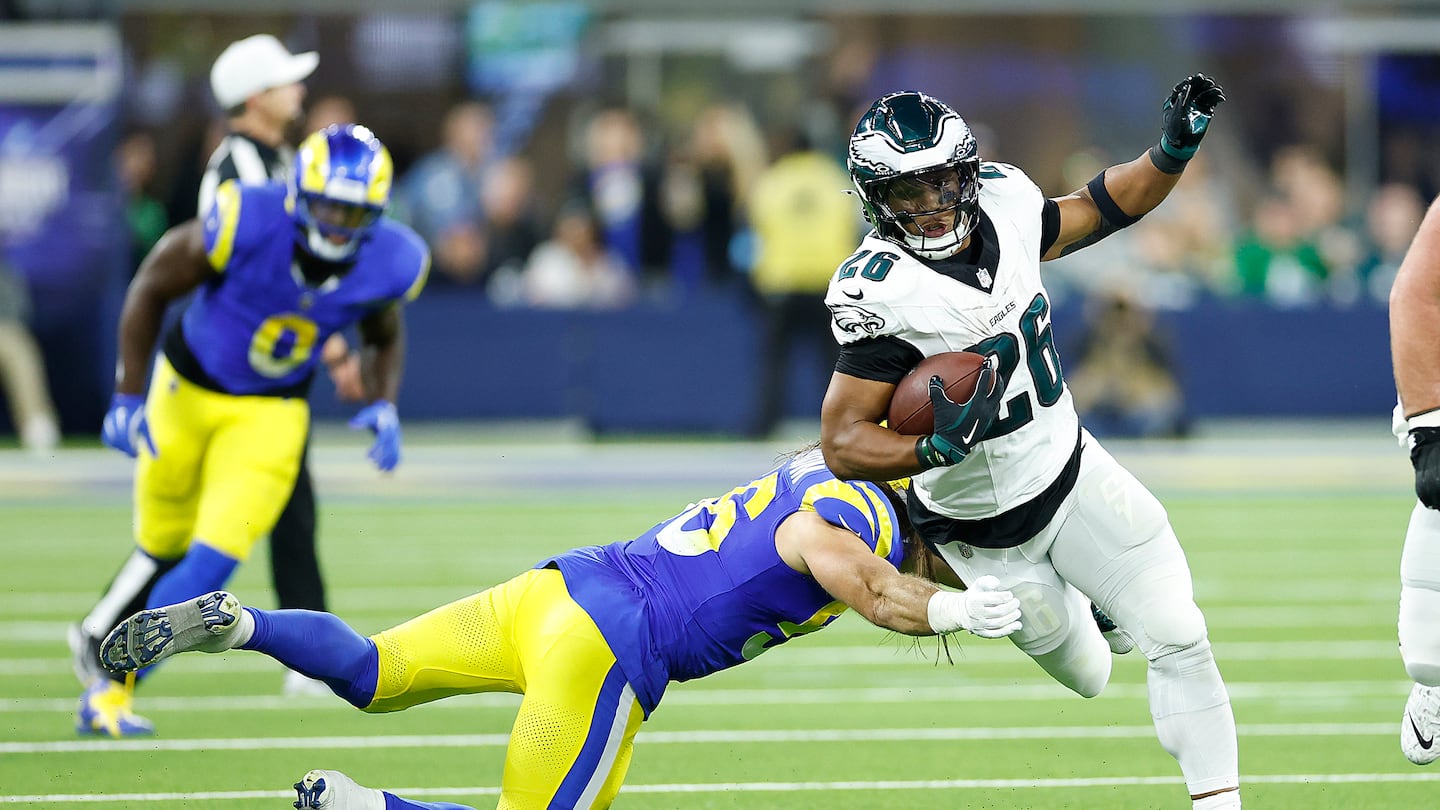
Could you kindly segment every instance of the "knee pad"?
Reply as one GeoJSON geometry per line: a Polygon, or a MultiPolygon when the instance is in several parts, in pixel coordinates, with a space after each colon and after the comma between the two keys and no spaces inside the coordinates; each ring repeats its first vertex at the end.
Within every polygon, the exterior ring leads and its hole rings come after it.
{"type": "Polygon", "coordinates": [[[1208,639],[1202,639],[1188,647],[1172,650],[1149,661],[1149,675],[1147,679],[1151,705],[1152,716],[1157,719],[1181,713],[1201,710],[1227,704],[1230,699],[1215,663],[1208,639]]]}
{"type": "Polygon", "coordinates": [[[1083,636],[1076,638],[1070,638],[1056,652],[1063,652],[1066,660],[1058,662],[1059,671],[1048,666],[1044,667],[1055,679],[1084,699],[1098,697],[1107,685],[1112,671],[1112,655],[1107,645],[1102,640],[1097,643],[1083,636]]]}
{"type": "Polygon", "coordinates": [[[1062,643],[1069,631],[1069,619],[1064,592],[1049,586],[1033,582],[1019,582],[1009,588],[1021,604],[1022,629],[1009,636],[1019,649],[1033,656],[1050,652],[1062,643]]]}
{"type": "Polygon", "coordinates": [[[1088,698],[1097,696],[1107,684],[1111,673],[1111,653],[1091,615],[1088,602],[1081,594],[1070,589],[1063,590],[1033,582],[1022,582],[1010,587],[1021,603],[1023,628],[1010,637],[1017,647],[1030,656],[1057,681],[1081,696],[1088,698]]]}
{"type": "Polygon", "coordinates": [[[1207,638],[1207,629],[1203,614],[1192,600],[1176,605],[1153,603],[1151,609],[1141,616],[1136,628],[1127,627],[1135,637],[1137,646],[1150,661],[1195,647],[1207,638]]]}

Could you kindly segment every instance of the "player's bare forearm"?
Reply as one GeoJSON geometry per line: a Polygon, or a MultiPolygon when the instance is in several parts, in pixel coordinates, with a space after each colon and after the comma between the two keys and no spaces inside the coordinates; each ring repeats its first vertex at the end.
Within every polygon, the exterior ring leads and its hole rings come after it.
{"type": "MultiPolygon", "coordinates": [[[[1105,191],[1122,214],[1134,220],[1151,211],[1161,203],[1178,182],[1180,174],[1167,174],[1158,170],[1147,153],[1130,162],[1109,167],[1103,174],[1105,191]]],[[[1069,254],[1100,241],[1123,226],[1104,218],[1088,186],[1055,200],[1059,208],[1060,226],[1057,238],[1041,260],[1051,260],[1069,254]]]]}
{"type": "Polygon", "coordinates": [[[886,417],[895,385],[866,379],[835,372],[822,404],[821,423],[821,448],[828,467],[840,478],[879,481],[886,481],[915,474],[923,469],[915,450],[916,437],[900,435],[877,424],[886,417]]]}
{"type": "Polygon", "coordinates": [[[1167,197],[1179,181],[1181,173],[1167,174],[1156,167],[1147,151],[1130,162],[1113,166],[1105,170],[1105,187],[1119,207],[1130,216],[1139,217],[1153,210],[1167,197]]]}
{"type": "Polygon", "coordinates": [[[888,481],[917,474],[926,468],[919,462],[915,447],[918,437],[901,435],[869,421],[856,421],[828,431],[822,418],[821,448],[827,465],[836,476],[843,479],[878,481],[888,481]]]}
{"type": "Polygon", "coordinates": [[[929,599],[938,590],[934,585],[918,577],[902,574],[874,552],[853,532],[830,524],[814,513],[802,512],[788,517],[776,532],[777,552],[791,567],[810,576],[834,598],[844,603],[874,625],[910,635],[933,635],[928,616],[929,599]]]}
{"type": "Polygon", "coordinates": [[[938,590],[935,585],[917,577],[901,574],[893,569],[867,580],[869,592],[865,610],[856,609],[866,620],[875,625],[908,635],[925,636],[936,634],[929,622],[927,611],[929,600],[938,590]]]}
{"type": "Polygon", "coordinates": [[[404,344],[404,325],[401,310],[398,306],[392,306],[362,320],[358,326],[361,342],[361,373],[367,397],[371,401],[383,399],[393,403],[397,401],[403,370],[404,344]]]}
{"type": "Polygon", "coordinates": [[[120,319],[119,332],[119,360],[116,370],[115,393],[138,395],[144,392],[151,357],[153,353],[165,309],[165,302],[144,294],[137,293],[133,283],[126,296],[120,319]]]}
{"type": "Polygon", "coordinates": [[[1408,417],[1440,409],[1440,354],[1434,349],[1440,340],[1440,199],[1429,209],[1400,266],[1390,294],[1390,320],[1392,359],[1396,384],[1404,414],[1408,417]]]}
{"type": "Polygon", "coordinates": [[[171,302],[197,288],[211,271],[206,255],[199,220],[191,220],[169,230],[145,258],[127,290],[119,322],[119,362],[116,372],[116,393],[139,394],[144,391],[150,362],[166,309],[171,302]]]}

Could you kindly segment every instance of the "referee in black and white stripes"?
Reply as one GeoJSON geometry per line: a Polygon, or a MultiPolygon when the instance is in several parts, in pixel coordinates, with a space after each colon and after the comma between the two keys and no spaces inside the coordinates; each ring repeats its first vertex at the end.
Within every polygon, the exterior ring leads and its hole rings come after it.
{"type": "Polygon", "coordinates": [[[260,183],[286,180],[295,154],[286,141],[287,129],[301,116],[305,89],[301,82],[315,70],[320,59],[315,52],[292,54],[273,36],[261,34],[234,42],[222,52],[213,65],[210,78],[214,97],[226,114],[228,132],[209,160],[200,187],[197,215],[203,217],[212,203],[217,187],[226,180],[237,179],[242,183],[260,183]]]}

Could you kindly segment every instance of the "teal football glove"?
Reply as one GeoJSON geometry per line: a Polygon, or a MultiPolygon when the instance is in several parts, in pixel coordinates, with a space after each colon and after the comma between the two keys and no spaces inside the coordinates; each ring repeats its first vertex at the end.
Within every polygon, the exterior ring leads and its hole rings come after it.
{"type": "Polygon", "coordinates": [[[1005,387],[997,374],[995,357],[990,355],[979,371],[975,392],[963,405],[952,402],[945,393],[943,381],[937,376],[930,378],[929,389],[934,413],[935,433],[921,438],[916,445],[916,455],[925,469],[956,464],[963,460],[983,438],[986,432],[997,417],[1003,398],[1005,387]]]}
{"type": "Polygon", "coordinates": [[[390,472],[398,465],[400,458],[401,432],[397,409],[393,404],[385,400],[378,400],[360,411],[348,424],[353,429],[370,429],[375,435],[375,441],[367,455],[381,471],[390,472]]]}
{"type": "Polygon", "coordinates": [[[150,433],[145,412],[145,396],[139,395],[115,393],[102,425],[102,443],[135,459],[142,444],[153,458],[159,456],[150,433]]]}
{"type": "Polygon", "coordinates": [[[1162,135],[1157,149],[1172,161],[1160,166],[1163,158],[1156,161],[1158,167],[1170,173],[1179,173],[1184,163],[1193,157],[1205,134],[1218,105],[1226,99],[1223,89],[1210,77],[1197,73],[1181,81],[1173,89],[1162,108],[1162,135]],[[1167,166],[1175,170],[1170,172],[1167,166]]]}

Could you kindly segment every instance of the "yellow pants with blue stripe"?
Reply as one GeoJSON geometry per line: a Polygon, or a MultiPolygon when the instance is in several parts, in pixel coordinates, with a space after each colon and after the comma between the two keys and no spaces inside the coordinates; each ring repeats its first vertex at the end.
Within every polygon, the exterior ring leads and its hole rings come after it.
{"type": "Polygon", "coordinates": [[[140,449],[134,485],[135,539],[142,550],[160,560],[182,558],[194,539],[236,560],[245,561],[257,540],[270,532],[294,487],[309,425],[309,407],[305,399],[228,395],[202,388],[180,377],[163,355],[156,361],[146,402],[146,414],[158,456],[140,449]]]}
{"type": "Polygon", "coordinates": [[[560,571],[537,568],[484,592],[448,604],[371,638],[379,650],[379,673],[374,700],[364,710],[372,712],[394,711],[452,695],[486,692],[507,692],[524,694],[510,737],[503,777],[499,810],[544,810],[548,808],[609,808],[624,780],[643,712],[614,655],[590,616],[570,598],[560,571]]]}

